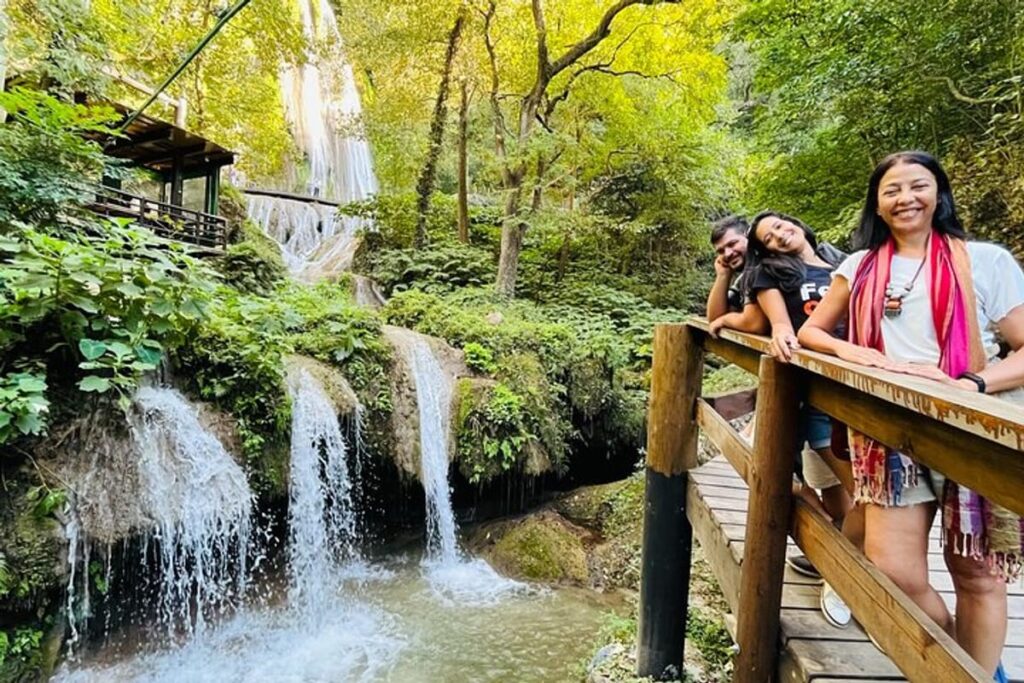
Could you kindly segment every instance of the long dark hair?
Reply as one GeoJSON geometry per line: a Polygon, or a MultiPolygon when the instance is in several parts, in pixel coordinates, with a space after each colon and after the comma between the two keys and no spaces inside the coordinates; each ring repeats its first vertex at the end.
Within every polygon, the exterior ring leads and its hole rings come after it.
{"type": "Polygon", "coordinates": [[[870,176],[866,199],[858,226],[854,232],[852,242],[855,249],[875,249],[884,243],[892,234],[889,227],[878,213],[878,193],[881,180],[887,171],[899,163],[914,164],[920,165],[930,171],[937,181],[937,203],[933,219],[933,226],[938,232],[962,239],[966,238],[967,234],[957,214],[950,182],[947,174],[937,159],[929,153],[921,151],[902,151],[890,155],[881,161],[870,176]]]}
{"type": "Polygon", "coordinates": [[[757,226],[763,219],[774,217],[790,222],[802,229],[808,242],[817,253],[818,242],[814,231],[799,219],[777,211],[767,210],[759,213],[752,219],[748,233],[747,267],[763,272],[779,283],[780,289],[784,291],[794,291],[799,289],[806,276],[806,266],[802,259],[792,254],[781,254],[768,250],[756,233],[757,226]]]}

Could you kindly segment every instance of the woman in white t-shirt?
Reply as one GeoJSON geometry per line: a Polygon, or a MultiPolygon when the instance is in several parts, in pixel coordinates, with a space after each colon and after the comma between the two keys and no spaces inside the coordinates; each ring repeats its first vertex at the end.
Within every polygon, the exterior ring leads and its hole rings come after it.
{"type": "MultiPolygon", "coordinates": [[[[971,392],[1004,392],[1024,385],[1024,353],[1015,353],[999,363],[987,363],[997,354],[996,329],[1015,351],[1024,347],[1024,272],[1007,251],[993,244],[968,243],[956,211],[948,177],[934,157],[922,152],[901,152],[884,159],[871,176],[865,205],[854,241],[859,249],[835,269],[831,288],[799,332],[800,345],[832,354],[851,362],[919,375],[971,392]],[[848,316],[848,342],[828,334],[848,316]]],[[[866,504],[865,551],[869,558],[999,681],[1006,678],[999,661],[1007,629],[1006,584],[1020,573],[1022,537],[1019,517],[915,462],[912,458],[851,430],[851,452],[856,483],[855,500],[866,504]],[[944,512],[945,559],[957,594],[956,626],[939,594],[929,585],[927,561],[928,535],[938,504],[944,512]]]]}

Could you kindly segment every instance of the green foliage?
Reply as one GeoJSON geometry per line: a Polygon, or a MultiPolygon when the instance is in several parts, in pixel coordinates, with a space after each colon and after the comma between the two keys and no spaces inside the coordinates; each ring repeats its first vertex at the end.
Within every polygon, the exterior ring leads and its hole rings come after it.
{"type": "Polygon", "coordinates": [[[82,186],[83,181],[97,181],[110,160],[103,156],[101,145],[95,140],[113,134],[108,125],[115,114],[109,107],[90,107],[65,103],[43,92],[15,87],[11,92],[0,92],[0,107],[10,113],[10,120],[0,127],[0,233],[10,231],[12,220],[52,225],[59,215],[83,204],[89,196],[82,186]]]}
{"type": "MultiPolygon", "coordinates": [[[[131,228],[120,222],[97,225],[96,232],[72,232],[61,238],[22,225],[0,241],[0,349],[17,362],[46,353],[74,359],[78,372],[78,387],[82,392],[113,393],[124,406],[142,374],[156,368],[164,352],[180,344],[202,318],[212,285],[205,267],[186,253],[182,247],[157,238],[147,230],[131,228]]],[[[41,377],[18,379],[19,393],[45,391],[41,377]]],[[[34,411],[37,419],[43,407],[37,399],[26,406],[22,395],[20,410],[34,411]]]]}
{"type": "Polygon", "coordinates": [[[371,277],[389,293],[403,291],[413,287],[429,292],[445,292],[460,288],[481,286],[492,279],[495,272],[491,256],[487,251],[457,243],[441,243],[419,250],[391,250],[381,253],[373,259],[369,272],[371,277]]]}
{"type": "Polygon", "coordinates": [[[485,346],[474,342],[469,342],[462,348],[465,355],[465,361],[468,367],[480,373],[493,374],[497,371],[497,366],[494,360],[493,352],[485,346]]]}
{"type": "Polygon", "coordinates": [[[19,627],[9,631],[0,631],[0,678],[11,681],[28,680],[32,677],[39,674],[39,669],[41,662],[41,646],[44,634],[41,630],[30,627],[19,627]]]}
{"type": "Polygon", "coordinates": [[[77,92],[93,92],[102,86],[104,80],[99,67],[110,56],[101,33],[102,25],[91,12],[89,0],[8,0],[7,11],[11,26],[10,39],[5,46],[10,48],[10,64],[18,66],[18,75],[30,80],[42,82],[49,89],[69,100],[77,92]]]}
{"type": "Polygon", "coordinates": [[[908,3],[850,0],[800,1],[770,0],[748,4],[736,26],[735,38],[749,42],[755,67],[741,109],[748,113],[737,132],[754,134],[755,154],[748,165],[745,202],[754,209],[768,207],[793,212],[817,228],[831,228],[841,235],[849,231],[863,198],[868,173],[883,155],[902,149],[927,149],[948,163],[956,196],[974,231],[1009,243],[1023,254],[1024,192],[1017,180],[1024,165],[1024,137],[1021,133],[1022,83],[1018,72],[1024,16],[1017,2],[958,0],[931,7],[924,14],[908,3]]]}
{"type": "Polygon", "coordinates": [[[726,673],[732,670],[733,641],[723,623],[718,619],[708,616],[701,608],[690,606],[688,610],[686,629],[686,635],[697,647],[708,666],[709,671],[726,673]]]}
{"type": "Polygon", "coordinates": [[[244,293],[269,296],[285,277],[287,273],[279,247],[247,219],[243,219],[240,228],[241,240],[230,245],[224,254],[216,259],[215,266],[225,283],[244,293]]]}
{"type": "Polygon", "coordinates": [[[703,382],[702,391],[705,395],[711,395],[752,388],[757,386],[757,377],[737,366],[730,364],[723,367],[706,372],[703,382]]]}
{"type": "Polygon", "coordinates": [[[536,416],[526,409],[524,399],[505,384],[499,383],[486,387],[483,391],[475,390],[471,380],[463,380],[460,384],[460,402],[458,444],[458,457],[460,470],[470,483],[478,483],[492,479],[498,475],[524,466],[523,461],[530,450],[540,447],[537,436],[530,430],[535,426],[536,416]]]}
{"type": "Polygon", "coordinates": [[[45,428],[49,402],[44,395],[47,388],[45,374],[37,372],[15,372],[0,377],[0,444],[10,441],[17,435],[27,436],[40,434],[45,428]]]}

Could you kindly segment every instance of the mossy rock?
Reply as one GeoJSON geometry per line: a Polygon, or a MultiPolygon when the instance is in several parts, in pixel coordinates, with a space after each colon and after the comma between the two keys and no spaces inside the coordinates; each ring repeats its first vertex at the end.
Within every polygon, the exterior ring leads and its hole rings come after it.
{"type": "Polygon", "coordinates": [[[500,572],[519,578],[541,582],[586,584],[589,579],[587,554],[584,542],[586,531],[573,525],[551,510],[546,512],[509,523],[504,527],[504,533],[497,529],[492,534],[498,534],[497,542],[484,551],[487,558],[500,572]]]}
{"type": "Polygon", "coordinates": [[[563,516],[572,522],[602,533],[604,520],[611,512],[611,499],[625,486],[627,482],[619,481],[606,484],[582,487],[574,490],[558,498],[554,503],[555,509],[563,516]]]}

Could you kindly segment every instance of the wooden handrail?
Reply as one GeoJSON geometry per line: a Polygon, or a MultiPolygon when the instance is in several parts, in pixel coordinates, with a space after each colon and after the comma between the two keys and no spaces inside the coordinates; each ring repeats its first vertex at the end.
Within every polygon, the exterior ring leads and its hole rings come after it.
{"type": "Polygon", "coordinates": [[[223,217],[194,210],[126,192],[122,190],[101,185],[82,186],[82,192],[95,196],[89,207],[92,211],[104,215],[130,218],[151,229],[162,237],[214,249],[224,249],[227,245],[227,221],[223,217]]]}
{"type": "MultiPolygon", "coordinates": [[[[912,680],[987,681],[987,675],[961,648],[815,510],[788,495],[793,452],[782,444],[788,440],[801,399],[888,445],[897,448],[1007,508],[1024,516],[1024,410],[994,397],[974,395],[919,378],[851,364],[833,357],[802,350],[795,352],[789,366],[767,358],[768,339],[727,330],[713,339],[704,320],[694,320],[656,327],[655,372],[657,391],[652,390],[649,434],[664,430],[670,412],[677,416],[671,443],[690,443],[699,426],[750,486],[750,514],[760,520],[749,521],[739,588],[739,652],[734,681],[763,681],[774,675],[777,653],[774,636],[778,629],[782,568],[781,556],[786,530],[776,499],[782,494],[793,503],[791,534],[799,546],[851,608],[859,621],[889,652],[898,668],[912,680]],[[757,435],[753,446],[743,439],[710,402],[699,396],[700,379],[691,375],[702,367],[704,352],[714,353],[760,376],[757,435]],[[685,340],[675,348],[670,342],[674,339],[685,340]]],[[[641,615],[647,607],[644,598],[649,569],[645,564],[641,593],[641,615]]],[[[641,633],[640,651],[658,649],[657,643],[645,643],[641,633]]],[[[648,489],[647,511],[658,504],[648,489]]],[[[692,464],[681,459],[683,476],[692,464]]],[[[736,576],[726,577],[735,588],[736,576]]],[[[645,555],[649,539],[645,528],[645,555]]],[[[666,447],[654,445],[663,454],[666,447]]]]}
{"type": "MultiPolygon", "coordinates": [[[[812,351],[799,350],[794,352],[791,364],[800,370],[811,405],[890,446],[912,455],[915,459],[1011,510],[1024,516],[1024,456],[1024,409],[994,396],[972,394],[920,378],[858,365],[812,351]]],[[[717,340],[709,336],[707,323],[702,319],[690,319],[685,324],[700,336],[705,350],[720,355],[755,374],[759,357],[768,352],[768,340],[763,337],[724,330],[717,340]]]]}

